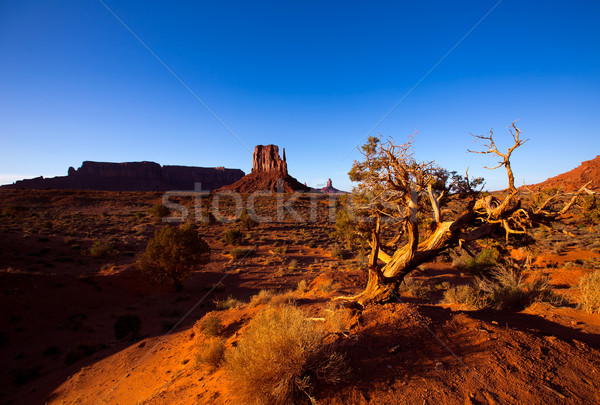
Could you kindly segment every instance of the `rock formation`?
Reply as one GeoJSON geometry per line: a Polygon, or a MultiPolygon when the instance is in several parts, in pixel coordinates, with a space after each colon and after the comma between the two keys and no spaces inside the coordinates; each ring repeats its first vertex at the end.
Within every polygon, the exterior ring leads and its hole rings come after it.
{"type": "Polygon", "coordinates": [[[279,155],[279,149],[277,145],[256,145],[253,155],[253,163],[252,172],[233,184],[220,188],[219,191],[233,191],[245,193],[251,193],[257,191],[275,191],[282,190],[286,192],[301,191],[309,191],[310,188],[300,183],[293,177],[289,175],[286,160],[285,149],[283,149],[283,159],[279,155]]]}
{"type": "Polygon", "coordinates": [[[252,173],[259,172],[276,172],[286,176],[288,173],[285,152],[285,148],[283,148],[283,158],[280,158],[278,146],[274,145],[257,145],[253,154],[253,162],[252,173]]]}
{"type": "Polygon", "coordinates": [[[195,190],[195,183],[201,183],[202,190],[212,190],[235,182],[244,176],[244,172],[238,169],[226,169],[222,167],[211,168],[184,166],[162,166],[154,162],[131,162],[117,163],[85,161],[79,169],[69,168],[67,176],[61,176],[50,178],[39,177],[32,179],[21,180],[9,185],[2,186],[3,188],[50,189],[84,189],[114,191],[158,191],[181,190],[195,190]]]}
{"type": "Polygon", "coordinates": [[[330,194],[342,194],[347,192],[342,191],[337,189],[332,186],[332,180],[329,178],[327,182],[327,186],[319,190],[323,193],[330,194]]]}
{"type": "Polygon", "coordinates": [[[554,188],[561,188],[562,191],[569,192],[576,191],[588,182],[592,181],[587,187],[592,190],[600,190],[600,155],[591,160],[582,162],[582,164],[576,168],[568,172],[560,174],[554,177],[548,179],[541,183],[527,187],[533,190],[549,189],[554,188]]]}

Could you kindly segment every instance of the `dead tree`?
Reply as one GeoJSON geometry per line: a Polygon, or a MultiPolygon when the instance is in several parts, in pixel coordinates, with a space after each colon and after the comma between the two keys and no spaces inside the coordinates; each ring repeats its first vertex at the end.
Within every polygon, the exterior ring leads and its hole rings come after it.
{"type": "MultiPolygon", "coordinates": [[[[354,208],[371,222],[369,241],[370,249],[367,284],[364,291],[352,297],[338,297],[338,299],[354,302],[362,306],[372,302],[385,302],[392,298],[403,279],[420,265],[435,258],[445,250],[459,246],[467,249],[476,241],[503,230],[507,239],[512,235],[524,234],[532,225],[533,218],[544,213],[534,213],[521,207],[510,162],[511,154],[526,142],[520,138],[521,132],[513,123],[510,130],[514,143],[506,152],[500,152],[495,144],[492,130],[487,136],[475,136],[484,142],[485,150],[477,153],[493,154],[503,159],[493,169],[504,167],[507,171],[509,186],[502,198],[483,196],[475,189],[467,176],[461,180],[469,191],[463,203],[463,211],[451,218],[444,218],[447,214],[441,205],[443,193],[439,186],[440,180],[447,181],[447,176],[442,176],[443,171],[432,162],[416,162],[412,153],[413,135],[404,143],[397,146],[391,138],[382,142],[380,138],[371,137],[362,148],[363,161],[355,161],[349,174],[351,179],[359,183],[357,191],[361,196],[358,200],[369,201],[354,208]],[[430,212],[433,223],[429,231],[425,233],[419,225],[424,212],[430,212]]],[[[560,215],[572,206],[572,202],[558,213],[545,212],[548,215],[560,215]]],[[[446,185],[447,190],[453,185],[446,185]]]]}

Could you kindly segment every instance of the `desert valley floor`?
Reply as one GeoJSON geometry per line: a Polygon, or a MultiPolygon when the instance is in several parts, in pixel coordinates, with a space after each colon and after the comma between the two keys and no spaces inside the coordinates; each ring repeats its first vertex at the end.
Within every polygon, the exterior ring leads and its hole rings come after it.
{"type": "MultiPolygon", "coordinates": [[[[326,322],[333,331],[329,339],[345,356],[349,374],[340,385],[316,385],[312,396],[321,404],[523,404],[527,403],[566,404],[600,403],[600,317],[576,308],[578,278],[600,267],[600,225],[582,225],[576,214],[567,217],[559,228],[545,230],[526,274],[534,272],[548,274],[553,291],[565,299],[561,306],[539,301],[521,309],[475,309],[456,304],[440,303],[447,289],[472,282],[473,277],[455,265],[456,259],[447,254],[419,268],[397,302],[369,306],[360,312],[336,304],[331,298],[361,292],[367,280],[362,258],[343,252],[331,236],[335,224],[327,219],[334,200],[329,196],[298,198],[295,207],[305,219],[314,200],[319,211],[316,220],[298,223],[287,215],[280,221],[264,223],[244,232],[244,241],[234,249],[222,239],[226,230],[238,226],[235,222],[198,225],[212,252],[210,263],[186,280],[182,292],[175,293],[171,284],[151,284],[133,265],[157,227],[171,226],[157,221],[151,214],[152,207],[161,202],[161,193],[36,190],[1,190],[0,195],[0,318],[0,351],[3,361],[0,371],[0,404],[49,404],[239,404],[224,367],[210,367],[197,361],[199,347],[212,338],[201,321],[208,316],[218,318],[219,330],[215,331],[229,351],[243,336],[248,320],[269,305],[292,303],[317,322],[326,322]],[[115,337],[115,321],[128,314],[142,321],[136,336],[115,337]],[[252,249],[250,255],[234,258],[236,249],[252,249]]],[[[223,202],[223,215],[233,218],[236,206],[223,202]]],[[[524,261],[525,251],[516,248],[510,253],[517,262],[524,261]]],[[[258,205],[257,211],[272,212],[271,200],[258,205]]]]}

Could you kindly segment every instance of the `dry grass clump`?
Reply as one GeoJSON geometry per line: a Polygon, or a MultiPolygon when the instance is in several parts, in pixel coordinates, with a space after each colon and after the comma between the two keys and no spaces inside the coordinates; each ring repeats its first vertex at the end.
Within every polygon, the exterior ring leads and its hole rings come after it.
{"type": "Polygon", "coordinates": [[[253,295],[250,299],[249,306],[251,307],[255,307],[261,305],[268,304],[272,298],[275,294],[272,290],[268,290],[264,289],[260,290],[258,294],[253,295]]]}
{"type": "Polygon", "coordinates": [[[324,328],[307,319],[299,308],[287,305],[269,307],[255,316],[250,322],[246,331],[238,345],[226,354],[225,363],[233,385],[240,398],[240,403],[269,404],[284,404],[308,402],[314,402],[313,393],[316,381],[336,383],[342,380],[348,372],[342,355],[322,343],[326,332],[324,328]]]}
{"type": "Polygon", "coordinates": [[[422,280],[415,279],[409,276],[406,276],[398,288],[399,293],[408,292],[411,297],[417,298],[428,299],[432,290],[429,286],[425,286],[422,280]]]}
{"type": "Polygon", "coordinates": [[[241,301],[230,295],[226,299],[222,300],[218,300],[215,302],[217,311],[218,310],[224,310],[237,308],[245,304],[241,301]]]}
{"type": "Polygon", "coordinates": [[[579,279],[578,286],[580,290],[580,295],[578,299],[579,308],[580,308],[587,312],[600,314],[600,270],[598,270],[587,274],[579,279]]]}
{"type": "Polygon", "coordinates": [[[216,314],[212,313],[204,316],[199,323],[199,327],[202,332],[209,336],[216,336],[223,331],[223,326],[219,317],[216,314]]]}
{"type": "Polygon", "coordinates": [[[472,285],[464,285],[449,289],[444,293],[443,303],[457,303],[477,308],[492,307],[499,309],[517,309],[525,307],[535,302],[548,302],[553,305],[559,306],[564,304],[564,299],[553,292],[547,277],[539,275],[535,276],[530,282],[526,282],[520,269],[506,266],[498,266],[490,271],[490,277],[477,277],[472,285]]]}
{"type": "Polygon", "coordinates": [[[225,352],[225,341],[222,339],[212,339],[207,342],[201,345],[198,349],[196,357],[196,366],[207,365],[213,369],[218,367],[223,359],[225,352]]]}

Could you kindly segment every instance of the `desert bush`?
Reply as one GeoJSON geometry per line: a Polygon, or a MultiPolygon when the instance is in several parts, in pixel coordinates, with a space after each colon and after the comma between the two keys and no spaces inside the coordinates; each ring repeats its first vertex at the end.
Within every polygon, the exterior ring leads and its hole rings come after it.
{"type": "Polygon", "coordinates": [[[557,306],[562,305],[566,302],[562,297],[553,292],[547,277],[539,275],[534,276],[530,282],[526,282],[521,270],[517,267],[503,266],[497,266],[485,277],[477,277],[472,285],[461,286],[449,289],[445,292],[443,302],[464,304],[478,308],[491,307],[498,309],[520,309],[534,302],[546,302],[557,306]]]}
{"type": "Polygon", "coordinates": [[[306,280],[302,280],[298,282],[296,291],[301,294],[302,294],[306,293],[309,289],[306,280]]]}
{"type": "Polygon", "coordinates": [[[578,306],[585,311],[591,313],[596,313],[600,314],[600,270],[598,270],[587,274],[580,278],[578,283],[578,287],[580,291],[580,295],[578,299],[578,306]]]}
{"type": "Polygon", "coordinates": [[[149,240],[145,253],[136,261],[136,267],[144,274],[156,281],[172,280],[176,292],[182,291],[183,286],[182,281],[189,276],[193,270],[207,263],[210,258],[210,247],[200,236],[193,224],[187,224],[177,227],[168,226],[155,231],[154,237],[149,240]]]}
{"type": "Polygon", "coordinates": [[[248,210],[248,209],[244,208],[240,213],[239,218],[239,220],[242,226],[243,227],[247,230],[249,230],[253,228],[258,225],[258,223],[256,219],[256,214],[255,216],[254,212],[248,210]]]}
{"type": "Polygon", "coordinates": [[[329,383],[336,383],[342,380],[347,372],[343,357],[329,346],[323,344],[325,329],[306,318],[300,309],[292,306],[269,307],[255,316],[250,322],[247,329],[237,347],[228,352],[225,357],[225,363],[233,385],[242,403],[269,404],[286,404],[309,400],[314,403],[312,392],[317,379],[329,383]]]}
{"type": "Polygon", "coordinates": [[[119,339],[123,339],[129,335],[132,337],[137,337],[139,333],[141,326],[142,322],[138,315],[130,314],[120,315],[114,325],[115,338],[119,339]]]}
{"type": "Polygon", "coordinates": [[[204,333],[209,336],[216,336],[223,331],[223,326],[219,317],[215,314],[206,314],[202,319],[199,324],[200,330],[204,333]]]}
{"type": "Polygon", "coordinates": [[[99,240],[94,242],[90,249],[90,254],[92,257],[99,258],[108,256],[113,253],[113,247],[111,243],[107,241],[103,240],[99,240]]]}
{"type": "Polygon", "coordinates": [[[255,253],[255,248],[233,248],[229,253],[232,257],[234,259],[241,259],[250,256],[255,253]]]}
{"type": "Polygon", "coordinates": [[[584,196],[579,196],[579,204],[582,209],[583,215],[587,223],[592,224],[596,224],[600,223],[600,201],[596,195],[588,195],[584,196]]]}
{"type": "Polygon", "coordinates": [[[243,242],[244,238],[244,234],[241,230],[237,229],[228,229],[223,235],[223,239],[226,244],[234,246],[239,245],[243,242]]]}
{"type": "Polygon", "coordinates": [[[341,260],[344,259],[344,255],[345,253],[344,249],[340,246],[339,245],[335,245],[331,250],[330,253],[331,257],[337,259],[341,260]]]}
{"type": "Polygon", "coordinates": [[[163,218],[169,216],[171,212],[171,210],[167,207],[161,204],[156,204],[151,208],[150,212],[151,214],[154,218],[156,222],[162,222],[163,218]]]}
{"type": "MultiPolygon", "coordinates": [[[[286,244],[284,244],[282,245],[277,247],[272,251],[276,254],[283,254],[287,253],[288,247],[286,244]]],[[[275,244],[274,245],[275,247],[275,244]]]]}
{"type": "Polygon", "coordinates": [[[298,269],[298,261],[296,259],[294,259],[289,262],[287,270],[288,269],[290,271],[294,271],[298,269]]]}
{"type": "Polygon", "coordinates": [[[196,366],[207,365],[212,368],[217,368],[220,364],[224,356],[225,350],[225,341],[222,339],[212,339],[207,342],[201,345],[198,350],[196,357],[196,366]]]}
{"type": "Polygon", "coordinates": [[[453,261],[453,265],[465,270],[469,275],[480,275],[485,273],[498,264],[499,254],[498,250],[489,246],[488,248],[485,248],[474,257],[466,256],[460,256],[453,261]]]}
{"type": "Polygon", "coordinates": [[[426,299],[430,297],[431,289],[429,286],[425,286],[423,281],[415,279],[409,276],[406,276],[400,285],[398,289],[399,292],[408,292],[411,297],[426,299]]]}
{"type": "Polygon", "coordinates": [[[262,289],[264,290],[260,290],[258,294],[253,295],[250,299],[249,306],[251,307],[255,307],[259,305],[261,305],[268,304],[271,299],[275,295],[273,291],[262,289]]]}
{"type": "Polygon", "coordinates": [[[218,310],[224,310],[237,308],[245,304],[241,301],[230,295],[226,299],[222,300],[218,300],[215,302],[217,311],[218,310]]]}
{"type": "Polygon", "coordinates": [[[442,302],[448,304],[458,304],[465,305],[478,308],[486,305],[482,305],[482,298],[485,303],[485,297],[481,297],[478,292],[473,286],[469,285],[461,285],[447,289],[444,293],[442,302]]]}

